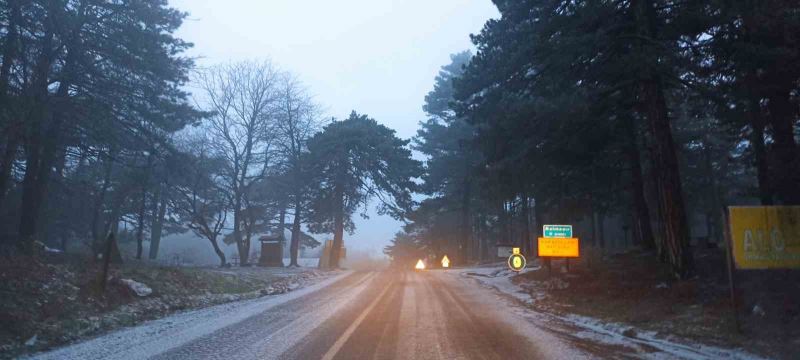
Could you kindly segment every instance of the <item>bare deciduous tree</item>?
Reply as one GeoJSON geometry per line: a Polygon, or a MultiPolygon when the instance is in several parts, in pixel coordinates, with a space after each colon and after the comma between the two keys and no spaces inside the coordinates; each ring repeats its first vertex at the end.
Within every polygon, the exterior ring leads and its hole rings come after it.
{"type": "MultiPolygon", "coordinates": [[[[309,202],[308,189],[310,176],[307,172],[307,141],[320,130],[321,125],[319,108],[313,101],[297,78],[290,74],[282,74],[280,82],[280,93],[276,108],[276,122],[275,127],[278,140],[276,144],[282,163],[283,180],[281,186],[285,190],[289,203],[283,206],[291,206],[293,218],[292,224],[290,250],[290,266],[299,266],[297,259],[301,237],[301,224],[309,202]]],[[[280,224],[281,234],[283,231],[283,224],[280,224]]]]}
{"type": "Polygon", "coordinates": [[[264,179],[270,166],[271,154],[275,140],[275,107],[278,96],[278,83],[280,74],[269,61],[260,62],[246,61],[220,65],[198,71],[196,83],[202,91],[197,98],[199,106],[211,114],[203,125],[212,154],[225,160],[225,166],[222,172],[223,180],[222,188],[225,192],[229,207],[233,215],[233,229],[229,240],[236,243],[242,265],[247,265],[250,251],[250,241],[253,234],[255,219],[249,219],[256,214],[247,207],[252,205],[250,187],[264,179]]]}

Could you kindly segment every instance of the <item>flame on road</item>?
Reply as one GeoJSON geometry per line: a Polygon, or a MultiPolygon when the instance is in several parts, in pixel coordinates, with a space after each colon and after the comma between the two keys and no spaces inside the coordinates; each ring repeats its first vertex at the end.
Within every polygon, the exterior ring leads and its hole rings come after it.
{"type": "Polygon", "coordinates": [[[425,265],[423,261],[420,258],[416,264],[415,269],[418,270],[423,270],[425,269],[425,265]]]}

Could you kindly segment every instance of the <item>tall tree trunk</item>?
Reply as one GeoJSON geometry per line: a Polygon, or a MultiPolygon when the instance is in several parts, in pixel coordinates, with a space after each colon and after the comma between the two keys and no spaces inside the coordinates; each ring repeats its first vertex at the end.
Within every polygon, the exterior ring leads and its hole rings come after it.
{"type": "Polygon", "coordinates": [[[526,256],[530,256],[532,249],[532,244],[530,234],[530,209],[529,198],[526,192],[522,196],[522,215],[523,219],[522,240],[522,249],[525,255],[526,256]]]}
{"type": "Polygon", "coordinates": [[[10,80],[11,66],[16,61],[19,43],[18,34],[18,27],[21,22],[21,5],[19,0],[9,0],[7,5],[9,9],[9,19],[8,30],[4,40],[5,41],[2,58],[2,65],[0,65],[0,125],[7,138],[0,162],[0,204],[1,206],[10,185],[10,175],[19,145],[21,137],[20,132],[22,124],[19,120],[14,118],[11,113],[11,107],[9,101],[8,91],[10,80]]]}
{"type": "Polygon", "coordinates": [[[92,248],[95,255],[100,254],[103,250],[104,238],[100,226],[104,209],[105,199],[107,193],[110,186],[112,169],[113,167],[113,156],[109,154],[112,152],[110,150],[105,163],[103,182],[100,190],[95,198],[93,208],[91,224],[92,242],[92,248]]]}
{"type": "Polygon", "coordinates": [[[42,133],[48,114],[48,105],[47,101],[49,97],[48,80],[53,56],[52,52],[53,26],[52,16],[48,16],[46,20],[48,30],[43,41],[42,50],[36,65],[32,89],[33,94],[30,106],[30,112],[27,117],[27,132],[25,139],[26,166],[22,184],[22,199],[20,209],[20,219],[18,233],[18,247],[21,252],[28,254],[32,254],[39,208],[38,197],[39,190],[37,177],[40,173],[40,168],[42,159],[43,137],[42,133]]]}
{"type": "MultiPolygon", "coordinates": [[[[64,170],[66,166],[67,151],[66,147],[61,147],[57,152],[56,158],[52,174],[55,176],[45,190],[44,194],[41,198],[40,213],[40,217],[43,221],[38,222],[37,231],[41,238],[48,240],[51,238],[50,233],[53,229],[52,222],[57,219],[60,219],[64,210],[63,206],[51,206],[52,202],[49,195],[50,190],[53,186],[57,186],[56,193],[63,189],[64,183],[64,170]]],[[[57,232],[62,233],[62,231],[57,232]]]]}
{"type": "Polygon", "coordinates": [[[331,268],[337,268],[341,265],[339,264],[341,249],[343,244],[344,222],[344,195],[342,185],[336,183],[335,188],[335,197],[334,232],[333,246],[330,253],[330,259],[329,263],[331,268]]]}
{"type": "Polygon", "coordinates": [[[281,204],[280,206],[279,219],[279,223],[278,228],[279,230],[278,234],[282,242],[285,241],[285,232],[284,234],[286,227],[286,208],[285,204],[281,204]]]}
{"type": "Polygon", "coordinates": [[[642,169],[635,126],[631,118],[626,125],[628,133],[628,140],[626,146],[626,150],[631,171],[631,194],[633,202],[632,220],[634,241],[637,245],[641,245],[646,249],[653,249],[655,245],[648,207],[645,196],[644,182],[642,174],[642,169]]]}
{"type": "Polygon", "coordinates": [[[26,173],[23,185],[22,205],[20,213],[20,219],[19,235],[21,240],[27,243],[23,248],[27,248],[35,238],[42,205],[46,195],[53,166],[56,160],[61,128],[61,121],[59,116],[52,120],[45,139],[40,139],[32,141],[28,149],[33,152],[26,163],[26,173]],[[43,147],[39,141],[44,141],[43,147]],[[42,146],[41,150],[36,148],[42,146]]]}
{"type": "Polygon", "coordinates": [[[301,236],[301,214],[302,208],[299,200],[296,200],[295,205],[293,222],[292,227],[292,236],[290,246],[290,266],[299,267],[298,258],[301,236]]]}
{"type": "Polygon", "coordinates": [[[1,206],[10,187],[11,179],[11,173],[20,143],[19,129],[13,129],[13,127],[20,127],[19,123],[11,126],[6,129],[7,138],[0,162],[0,204],[1,206]]]}
{"type": "Polygon", "coordinates": [[[157,213],[154,217],[151,227],[151,233],[149,255],[149,259],[153,260],[157,259],[163,228],[163,224],[165,217],[167,206],[169,200],[163,185],[159,183],[157,193],[158,204],[158,209],[157,213]]]}
{"type": "Polygon", "coordinates": [[[513,244],[512,240],[508,236],[508,214],[506,210],[506,203],[503,199],[495,203],[496,208],[498,212],[498,216],[499,226],[498,242],[504,244],[509,245],[513,244]]]}
{"type": "Polygon", "coordinates": [[[480,257],[481,242],[482,238],[486,236],[485,234],[486,232],[484,227],[485,221],[484,214],[480,213],[477,217],[476,222],[476,235],[472,239],[472,247],[470,260],[479,261],[480,257]]]}
{"type": "Polygon", "coordinates": [[[750,141],[753,147],[754,155],[754,161],[757,173],[758,190],[760,201],[762,205],[773,205],[774,194],[769,177],[769,166],[764,137],[765,120],[761,111],[759,103],[757,98],[752,98],[749,104],[748,117],[751,128],[751,132],[750,141]]]}
{"type": "Polygon", "coordinates": [[[145,216],[146,198],[147,192],[145,187],[143,187],[141,193],[140,204],[138,214],[138,221],[136,238],[137,242],[137,248],[136,259],[141,261],[143,250],[143,238],[145,223],[145,216]]]}
{"type": "Polygon", "coordinates": [[[654,140],[654,155],[659,177],[658,190],[665,232],[664,236],[665,254],[676,276],[682,279],[687,279],[693,272],[693,260],[689,245],[689,232],[682,191],[678,162],[666,107],[663,91],[657,81],[645,81],[643,87],[648,119],[654,140]]]}
{"type": "MultiPolygon", "coordinates": [[[[654,142],[654,161],[659,178],[658,191],[664,224],[664,243],[668,262],[671,266],[674,273],[678,278],[685,279],[693,273],[693,260],[691,251],[689,247],[689,231],[683,197],[678,161],[667,108],[661,76],[651,69],[649,74],[642,74],[643,78],[639,82],[641,89],[642,104],[654,142]]],[[[640,0],[631,3],[634,8],[639,35],[653,39],[657,38],[656,29],[656,13],[652,2],[648,0],[640,0]]],[[[650,43],[641,47],[640,51],[645,52],[652,51],[650,43]]]]}
{"type": "Polygon", "coordinates": [[[667,262],[667,259],[665,247],[665,228],[664,215],[661,197],[659,195],[660,181],[661,183],[659,171],[652,148],[650,148],[649,151],[651,163],[650,170],[651,183],[650,192],[652,200],[655,204],[651,210],[655,210],[654,223],[655,230],[654,233],[654,238],[655,248],[659,261],[667,262]]]}
{"type": "MultiPolygon", "coordinates": [[[[115,237],[117,236],[120,219],[121,216],[122,206],[124,204],[129,192],[129,188],[124,188],[117,191],[115,198],[112,201],[111,213],[105,224],[104,231],[105,234],[111,234],[115,237]]],[[[117,242],[114,240],[111,250],[111,261],[115,263],[122,263],[123,261],[117,242]]]]}
{"type": "Polygon", "coordinates": [[[605,238],[605,228],[604,230],[606,212],[604,208],[597,212],[597,221],[598,239],[599,247],[603,249],[607,248],[606,247],[605,238]]]}
{"type": "Polygon", "coordinates": [[[508,213],[507,220],[508,226],[507,233],[507,237],[511,243],[515,244],[517,247],[521,247],[522,244],[519,243],[520,239],[515,236],[514,221],[515,216],[516,212],[516,208],[514,199],[504,203],[508,213]]]}
{"type": "Polygon", "coordinates": [[[471,235],[470,215],[471,181],[465,176],[463,183],[463,189],[461,203],[461,227],[459,243],[459,254],[461,262],[466,263],[469,257],[469,247],[471,235]]]}
{"type": "Polygon", "coordinates": [[[218,244],[217,237],[215,234],[214,236],[210,236],[209,239],[211,243],[216,254],[220,260],[220,267],[226,267],[227,264],[225,254],[220,248],[218,244]]]}
{"type": "Polygon", "coordinates": [[[37,224],[40,214],[41,205],[45,196],[60,144],[62,133],[61,129],[69,98],[70,77],[79,52],[77,45],[79,27],[68,37],[70,41],[66,46],[67,54],[64,64],[62,78],[55,95],[52,99],[48,90],[51,67],[56,56],[53,46],[53,36],[57,29],[54,18],[60,18],[62,10],[56,1],[47,3],[46,31],[40,56],[37,62],[33,85],[33,99],[31,112],[28,118],[28,129],[26,149],[27,156],[20,215],[19,233],[20,249],[26,253],[32,253],[32,242],[36,239],[37,224]]]}
{"type": "Polygon", "coordinates": [[[235,243],[236,243],[240,261],[240,266],[248,266],[249,248],[245,246],[244,240],[241,232],[242,218],[243,214],[241,209],[242,203],[241,198],[241,194],[238,194],[239,190],[234,190],[237,192],[234,204],[233,235],[235,243]]]}
{"type": "Polygon", "coordinates": [[[536,196],[534,199],[533,215],[535,224],[534,224],[536,243],[535,249],[532,253],[538,257],[538,238],[543,236],[543,221],[542,206],[539,200],[542,197],[536,196]]]}
{"type": "Polygon", "coordinates": [[[597,233],[596,209],[594,198],[594,193],[593,195],[594,190],[590,190],[589,195],[589,208],[591,219],[590,225],[591,227],[591,232],[592,236],[591,239],[591,243],[592,247],[596,247],[598,238],[597,233]]]}
{"type": "Polygon", "coordinates": [[[708,228],[707,235],[707,242],[713,239],[716,244],[722,240],[720,235],[722,227],[722,221],[719,209],[723,208],[719,189],[720,187],[713,166],[713,146],[706,134],[704,141],[704,159],[706,170],[706,176],[708,180],[707,186],[710,191],[708,201],[711,207],[707,213],[707,224],[708,228]]]}
{"type": "MultiPolygon", "coordinates": [[[[283,258],[283,250],[285,246],[286,238],[285,240],[286,218],[286,204],[281,202],[280,206],[278,232],[279,237],[281,246],[281,257],[283,258]]],[[[281,261],[283,267],[283,259],[281,261]]]]}
{"type": "MultiPolygon", "coordinates": [[[[775,192],[783,205],[800,205],[800,161],[798,161],[798,148],[795,140],[794,125],[797,119],[798,111],[798,106],[792,103],[790,96],[791,89],[774,95],[769,98],[768,107],[770,114],[769,118],[772,126],[774,143],[773,148],[778,161],[775,171],[775,192]]],[[[787,88],[792,89],[792,85],[787,88]]]]}

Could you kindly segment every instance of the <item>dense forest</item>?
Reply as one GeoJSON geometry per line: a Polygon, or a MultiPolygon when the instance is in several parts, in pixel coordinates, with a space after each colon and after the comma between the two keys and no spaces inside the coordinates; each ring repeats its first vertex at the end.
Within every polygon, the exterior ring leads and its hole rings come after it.
{"type": "Polygon", "coordinates": [[[161,239],[166,233],[191,232],[214,248],[222,267],[229,262],[219,243],[235,244],[240,265],[254,263],[252,245],[260,234],[290,232],[291,265],[296,267],[299,247],[319,245],[305,230],[334,234],[334,243],[341,248],[344,229],[353,230],[352,216],[376,199],[383,213],[399,218],[412,208],[411,194],[423,167],[412,158],[407,142],[369,116],[353,112],[346,120],[326,120],[298,77],[267,61],[242,61],[199,67],[185,53],[192,45],[174,35],[188,14],[169,7],[166,0],[130,1],[104,0],[5,0],[0,3],[0,134],[0,235],[3,253],[33,257],[52,249],[88,255],[97,260],[106,250],[117,262],[121,260],[118,243],[125,241],[137,243],[136,259],[157,259],[161,239]],[[144,255],[144,243],[149,241],[149,253],[144,255]]]}
{"type": "Polygon", "coordinates": [[[190,231],[211,244],[224,267],[228,261],[218,242],[236,245],[240,263],[249,264],[256,235],[290,229],[291,265],[297,265],[298,248],[317,244],[302,231],[333,234],[335,260],[345,232],[354,230],[352,218],[377,202],[380,211],[406,223],[386,251],[392,257],[448,254],[457,263],[492,259],[495,245],[518,245],[531,255],[541,223],[575,223],[585,247],[648,248],[681,279],[693,274],[693,248],[722,242],[724,206],[736,204],[800,204],[800,162],[798,148],[800,57],[800,4],[783,1],[495,1],[501,17],[488,21],[472,39],[476,49],[452,55],[450,63],[443,66],[424,102],[425,119],[414,139],[404,140],[369,116],[354,111],[344,120],[328,119],[298,77],[267,61],[239,61],[200,67],[185,53],[192,45],[174,35],[187,15],[168,6],[167,1],[7,0],[0,2],[0,230],[3,252],[33,256],[44,248],[75,249],[98,257],[109,234],[138,245],[136,258],[156,259],[163,234],[190,231]],[[422,155],[423,163],[413,159],[412,150],[422,155]]]}
{"type": "Polygon", "coordinates": [[[675,277],[686,278],[693,274],[693,247],[722,243],[724,206],[753,204],[800,205],[800,164],[798,148],[800,53],[800,6],[796,1],[647,1],[641,0],[609,1],[494,0],[502,16],[486,23],[480,33],[471,37],[478,53],[466,52],[452,55],[452,62],[442,67],[423,107],[427,115],[412,146],[427,157],[422,189],[429,196],[408,216],[410,221],[386,250],[389,254],[422,256],[447,254],[457,262],[489,259],[495,244],[519,245],[529,254],[543,223],[576,224],[584,246],[603,249],[609,246],[611,229],[626,241],[620,246],[652,249],[656,257],[670,266],[675,277]]]}

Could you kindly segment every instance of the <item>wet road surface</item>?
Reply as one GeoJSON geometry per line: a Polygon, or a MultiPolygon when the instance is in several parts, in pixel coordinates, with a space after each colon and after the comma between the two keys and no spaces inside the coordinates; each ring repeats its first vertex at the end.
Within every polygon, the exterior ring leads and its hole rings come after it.
{"type": "Polygon", "coordinates": [[[42,358],[191,359],[514,359],[560,358],[571,359],[583,357],[585,353],[542,328],[514,315],[508,308],[513,306],[489,290],[458,274],[457,270],[443,271],[388,271],[355,272],[340,276],[326,284],[281,302],[248,304],[228,310],[200,314],[201,319],[176,320],[174,325],[152,325],[153,329],[127,333],[123,332],[108,340],[98,339],[79,346],[47,354],[42,358]],[[192,330],[205,324],[211,329],[192,330]]]}
{"type": "Polygon", "coordinates": [[[442,271],[404,272],[385,272],[356,273],[318,292],[274,308],[184,345],[158,355],[158,359],[226,358],[243,359],[266,358],[299,359],[525,359],[558,356],[543,350],[551,344],[539,342],[518,330],[518,324],[496,313],[497,304],[486,304],[486,296],[475,296],[475,289],[452,278],[442,271]],[[303,333],[310,325],[313,329],[307,333],[303,333]]]}

